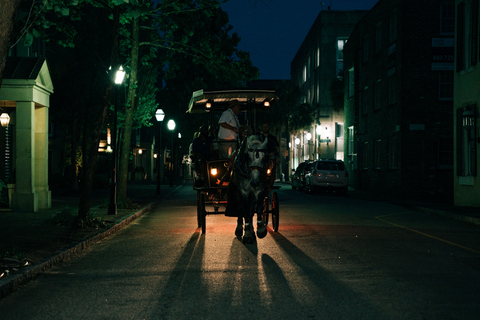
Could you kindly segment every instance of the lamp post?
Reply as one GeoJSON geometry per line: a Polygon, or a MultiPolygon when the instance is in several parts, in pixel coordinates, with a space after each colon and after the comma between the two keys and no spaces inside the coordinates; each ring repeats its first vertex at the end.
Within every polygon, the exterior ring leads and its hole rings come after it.
{"type": "Polygon", "coordinates": [[[170,119],[167,124],[168,129],[173,132],[171,134],[171,139],[170,164],[170,187],[174,186],[173,185],[173,144],[173,140],[175,127],[176,125],[174,120],[170,119]]]}
{"type": "Polygon", "coordinates": [[[157,187],[156,194],[161,194],[161,185],[160,176],[161,156],[161,138],[162,128],[161,124],[163,121],[165,117],[165,113],[162,109],[158,109],[155,114],[155,115],[157,122],[161,125],[158,125],[159,129],[158,149],[158,153],[156,161],[157,161],[157,187]]]}
{"type": "Polygon", "coordinates": [[[116,170],[117,166],[117,111],[118,100],[117,93],[118,88],[123,82],[125,75],[122,65],[116,73],[114,82],[116,86],[114,94],[114,121],[113,128],[111,136],[112,150],[113,157],[112,174],[110,196],[110,201],[108,209],[108,214],[113,215],[117,214],[116,193],[116,182],[117,174],[116,170]]]}

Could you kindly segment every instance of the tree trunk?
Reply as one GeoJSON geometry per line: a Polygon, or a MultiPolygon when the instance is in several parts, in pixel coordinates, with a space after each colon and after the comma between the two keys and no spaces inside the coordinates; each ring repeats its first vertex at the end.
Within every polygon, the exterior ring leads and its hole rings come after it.
{"type": "Polygon", "coordinates": [[[135,114],[137,103],[136,95],[137,91],[138,66],[139,52],[139,19],[134,19],[132,37],[133,37],[131,53],[131,66],[129,82],[128,104],[126,105],[125,116],[125,120],[121,153],[119,161],[119,164],[117,196],[118,203],[123,204],[127,201],[127,196],[128,167],[131,144],[131,138],[133,123],[133,115],[135,114]]]}
{"type": "Polygon", "coordinates": [[[22,0],[1,0],[0,3],[0,87],[3,79],[3,73],[8,54],[10,47],[11,33],[13,29],[14,22],[17,16],[19,5],[22,0]]]}
{"type": "MultiPolygon", "coordinates": [[[[107,113],[109,105],[111,93],[113,88],[113,79],[114,75],[112,73],[110,81],[107,81],[102,99],[98,102],[100,106],[92,127],[94,128],[89,132],[86,130],[84,138],[87,143],[83,154],[84,162],[82,180],[82,184],[77,221],[77,226],[82,226],[90,221],[88,217],[91,204],[91,195],[93,191],[93,184],[97,158],[98,156],[98,148],[104,123],[107,113]]],[[[114,20],[112,30],[113,38],[111,52],[112,70],[118,70],[119,67],[118,58],[119,13],[118,6],[114,11],[114,20]]],[[[86,114],[86,122],[85,126],[88,128],[89,119],[86,114]]]]}

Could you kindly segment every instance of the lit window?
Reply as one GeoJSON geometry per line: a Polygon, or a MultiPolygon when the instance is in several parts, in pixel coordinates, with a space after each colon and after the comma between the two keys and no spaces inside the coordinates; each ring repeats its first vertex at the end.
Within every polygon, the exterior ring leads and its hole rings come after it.
{"type": "Polygon", "coordinates": [[[354,127],[352,126],[349,127],[348,128],[348,142],[347,140],[348,146],[348,151],[347,149],[348,155],[354,155],[354,127]]]}
{"type": "Polygon", "coordinates": [[[348,95],[350,98],[354,96],[355,92],[354,84],[355,86],[354,77],[354,68],[352,68],[348,70],[348,95]]]}

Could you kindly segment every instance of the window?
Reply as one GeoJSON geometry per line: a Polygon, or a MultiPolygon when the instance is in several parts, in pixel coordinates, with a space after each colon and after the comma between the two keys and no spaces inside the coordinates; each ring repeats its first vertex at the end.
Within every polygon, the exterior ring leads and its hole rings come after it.
{"type": "Polygon", "coordinates": [[[478,28],[478,0],[473,1],[465,1],[460,3],[457,8],[457,30],[456,63],[457,67],[456,71],[459,72],[469,69],[477,63],[478,28]]]}
{"type": "Polygon", "coordinates": [[[453,168],[453,137],[449,136],[440,136],[438,142],[438,167],[440,168],[449,169],[453,168]]]}
{"type": "Polygon", "coordinates": [[[355,127],[351,126],[347,128],[348,135],[347,146],[348,150],[347,151],[349,156],[353,155],[354,153],[354,128],[355,127]]]}
{"type": "Polygon", "coordinates": [[[381,103],[382,103],[381,99],[382,91],[382,83],[380,79],[378,81],[374,83],[374,99],[373,104],[374,110],[377,110],[381,108],[381,103]]]}
{"type": "Polygon", "coordinates": [[[316,55],[317,59],[316,57],[316,67],[319,67],[320,65],[320,45],[318,45],[316,55]]]}
{"type": "Polygon", "coordinates": [[[368,62],[369,56],[368,43],[369,45],[368,36],[365,36],[363,40],[363,61],[364,63],[368,62]]]}
{"type": "Polygon", "coordinates": [[[397,11],[395,10],[391,15],[389,21],[389,42],[392,43],[396,41],[397,39],[397,11]]]}
{"type": "Polygon", "coordinates": [[[463,108],[458,108],[456,111],[456,120],[457,126],[456,143],[457,171],[457,176],[477,176],[476,157],[476,146],[477,144],[474,137],[476,137],[476,125],[475,121],[471,126],[465,126],[463,122],[463,117],[466,112],[473,113],[474,120],[476,119],[477,111],[477,105],[470,105],[463,108]]]}
{"type": "Polygon", "coordinates": [[[362,168],[364,169],[368,169],[368,154],[369,156],[368,149],[368,142],[364,142],[362,146],[362,168]]]}
{"type": "Polygon", "coordinates": [[[368,114],[370,107],[369,109],[370,101],[370,93],[368,89],[368,85],[367,87],[365,87],[362,93],[361,102],[361,106],[362,114],[364,115],[368,114]]]}
{"type": "Polygon", "coordinates": [[[375,169],[380,169],[381,167],[381,140],[379,139],[374,142],[374,158],[373,160],[374,164],[373,165],[375,169]]]}
{"type": "Polygon", "coordinates": [[[303,71],[303,83],[305,83],[307,79],[307,67],[305,64],[303,71]]]}
{"type": "Polygon", "coordinates": [[[453,99],[454,83],[453,76],[453,72],[449,71],[440,71],[439,74],[439,99],[441,100],[445,100],[452,101],[453,99]]]}
{"type": "Polygon", "coordinates": [[[453,35],[454,33],[455,19],[455,5],[454,1],[443,1],[441,4],[441,8],[440,15],[441,13],[440,26],[440,33],[443,35],[453,35]]]}
{"type": "Polygon", "coordinates": [[[337,77],[339,74],[343,69],[344,54],[343,53],[344,46],[347,41],[347,39],[339,39],[341,38],[337,39],[337,67],[336,71],[337,77]]]}
{"type": "Polygon", "coordinates": [[[352,68],[348,70],[348,96],[349,98],[353,97],[355,93],[355,89],[354,84],[355,86],[354,76],[355,76],[354,72],[354,68],[352,68]]]}
{"type": "Polygon", "coordinates": [[[388,168],[391,169],[396,169],[396,155],[397,141],[397,137],[395,136],[393,136],[389,138],[388,143],[388,168]]]}
{"type": "Polygon", "coordinates": [[[375,54],[377,54],[381,51],[382,41],[382,25],[380,22],[375,28],[375,45],[374,50],[375,54]]]}
{"type": "Polygon", "coordinates": [[[396,92],[397,92],[396,87],[396,78],[397,77],[393,76],[389,78],[388,79],[388,103],[391,104],[395,103],[397,101],[397,97],[396,92]]]}

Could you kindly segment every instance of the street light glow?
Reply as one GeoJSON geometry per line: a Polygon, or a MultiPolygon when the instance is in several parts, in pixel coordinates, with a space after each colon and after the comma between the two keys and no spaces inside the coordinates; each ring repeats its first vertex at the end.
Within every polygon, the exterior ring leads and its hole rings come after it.
{"type": "Polygon", "coordinates": [[[172,131],[175,129],[176,125],[174,120],[170,119],[167,124],[168,129],[172,131]]]}
{"type": "Polygon", "coordinates": [[[164,120],[165,114],[163,110],[164,109],[157,109],[156,113],[155,114],[156,120],[160,122],[162,122],[164,120]]]}
{"type": "Polygon", "coordinates": [[[126,72],[124,71],[122,66],[121,65],[119,69],[116,73],[115,82],[115,84],[119,85],[122,84],[125,76],[126,72]]]}

